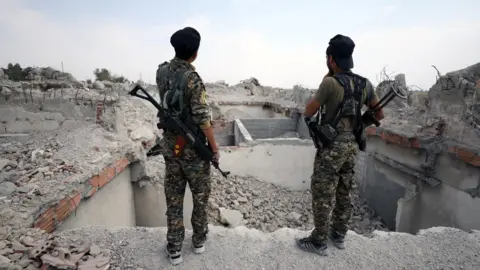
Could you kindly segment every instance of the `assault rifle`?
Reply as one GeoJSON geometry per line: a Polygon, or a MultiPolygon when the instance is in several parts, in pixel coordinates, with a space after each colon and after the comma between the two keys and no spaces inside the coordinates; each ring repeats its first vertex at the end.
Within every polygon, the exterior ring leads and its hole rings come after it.
{"type": "Polygon", "coordinates": [[[365,128],[373,124],[377,127],[380,126],[381,123],[375,119],[375,114],[389,103],[396,97],[398,97],[402,99],[406,99],[406,96],[402,93],[400,91],[395,85],[391,86],[390,85],[390,89],[388,93],[384,95],[376,105],[366,111],[365,112],[362,116],[362,122],[365,128]]]}
{"type": "MultiPolygon", "coordinates": [[[[160,129],[168,129],[173,131],[184,138],[186,141],[194,147],[198,155],[204,160],[212,163],[212,164],[225,178],[231,173],[228,171],[222,171],[219,167],[219,163],[214,160],[214,154],[210,147],[205,144],[206,139],[205,136],[199,128],[196,128],[192,120],[187,118],[184,123],[177,116],[171,115],[164,110],[161,106],[141,85],[137,84],[129,93],[131,95],[148,101],[160,112],[156,115],[160,118],[160,122],[156,125],[160,129]],[[192,129],[197,129],[197,132],[192,132],[192,129]],[[139,91],[143,93],[143,95],[138,93],[139,91]]],[[[158,146],[153,146],[157,150],[158,146]]],[[[154,155],[151,152],[150,155],[154,155]]]]}
{"type": "MultiPolygon", "coordinates": [[[[377,127],[382,123],[375,119],[375,114],[389,103],[396,97],[406,99],[406,96],[394,85],[390,87],[389,92],[383,96],[377,104],[371,108],[368,109],[362,116],[362,126],[359,127],[358,133],[354,132],[360,136],[356,139],[359,144],[360,150],[364,151],[365,147],[365,139],[364,134],[362,131],[367,127],[373,124],[377,127]]],[[[318,112],[315,120],[311,117],[305,117],[304,120],[308,128],[310,136],[312,139],[316,148],[319,149],[323,147],[322,141],[328,141],[333,140],[337,133],[334,133],[330,130],[323,128],[319,124],[319,118],[320,114],[318,112]]]]}

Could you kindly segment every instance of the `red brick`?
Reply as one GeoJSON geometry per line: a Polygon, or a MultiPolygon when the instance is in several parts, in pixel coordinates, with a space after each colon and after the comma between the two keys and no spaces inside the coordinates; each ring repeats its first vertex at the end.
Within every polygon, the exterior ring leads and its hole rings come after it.
{"type": "Polygon", "coordinates": [[[107,183],[111,181],[116,175],[116,171],[114,166],[110,167],[107,167],[104,171],[105,174],[106,172],[106,176],[108,180],[107,179],[107,183]]]}
{"type": "Polygon", "coordinates": [[[106,176],[103,174],[99,174],[99,175],[92,177],[89,181],[90,185],[95,187],[99,187],[103,186],[104,182],[106,182],[106,176]]]}
{"type": "Polygon", "coordinates": [[[117,160],[114,165],[116,174],[118,174],[122,172],[129,164],[129,160],[126,158],[122,158],[124,159],[117,160]]]}
{"type": "Polygon", "coordinates": [[[75,191],[72,195],[67,197],[63,199],[57,204],[56,211],[56,216],[57,222],[60,222],[64,220],[77,208],[80,203],[82,196],[80,193],[76,192],[75,191]]]}
{"type": "Polygon", "coordinates": [[[55,207],[51,207],[38,216],[34,222],[34,227],[42,229],[46,231],[53,230],[55,226],[55,207]]]}
{"type": "MultiPolygon", "coordinates": [[[[377,133],[377,129],[373,127],[368,127],[366,131],[367,136],[377,136],[386,142],[417,149],[421,148],[420,140],[416,137],[412,138],[408,138],[404,136],[395,133],[389,132],[382,132],[379,134],[377,133]]],[[[452,154],[454,154],[461,160],[465,162],[474,166],[480,167],[480,156],[470,151],[456,147],[449,147],[447,151],[452,154]]]]}
{"type": "Polygon", "coordinates": [[[421,146],[420,142],[418,138],[411,138],[409,139],[410,145],[410,147],[415,148],[421,148],[421,146]]]}
{"type": "Polygon", "coordinates": [[[460,159],[465,162],[478,167],[480,166],[480,156],[476,155],[476,154],[466,150],[460,148],[454,147],[450,147],[448,150],[448,152],[454,154],[460,159]]]}
{"type": "Polygon", "coordinates": [[[111,167],[108,167],[102,171],[99,175],[92,177],[89,181],[92,186],[100,188],[106,185],[109,181],[115,177],[115,168],[111,167]]]}

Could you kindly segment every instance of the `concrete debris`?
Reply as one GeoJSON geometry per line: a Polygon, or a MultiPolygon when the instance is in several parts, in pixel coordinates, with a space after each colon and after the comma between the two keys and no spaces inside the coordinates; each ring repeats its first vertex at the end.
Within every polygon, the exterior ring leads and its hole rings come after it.
{"type": "Polygon", "coordinates": [[[248,229],[243,226],[228,228],[209,226],[208,240],[206,244],[206,251],[200,258],[191,252],[191,230],[186,230],[184,245],[184,263],[177,266],[170,265],[166,256],[161,253],[166,243],[166,228],[145,228],[139,227],[129,228],[107,229],[95,226],[62,232],[58,235],[63,239],[84,239],[89,242],[95,243],[111,250],[111,269],[143,269],[147,270],[174,269],[296,269],[432,269],[479,269],[480,259],[478,252],[480,248],[480,232],[476,231],[470,233],[452,228],[434,228],[422,231],[418,235],[390,232],[375,232],[370,239],[350,231],[346,238],[346,250],[339,250],[332,246],[329,247],[330,253],[328,257],[321,257],[301,251],[295,247],[295,239],[306,236],[309,232],[286,228],[267,234],[254,229],[248,229]]]}
{"type": "Polygon", "coordinates": [[[72,242],[67,245],[62,245],[55,235],[50,235],[38,230],[28,229],[18,230],[2,227],[2,231],[6,232],[3,238],[6,238],[0,241],[0,269],[3,263],[9,269],[81,269],[85,270],[108,269],[110,261],[110,256],[108,252],[98,248],[95,244],[89,248],[88,245],[72,242]]]}
{"type": "MultiPolygon", "coordinates": [[[[231,222],[236,223],[239,218],[237,218],[238,212],[242,214],[244,225],[250,228],[254,228],[262,231],[271,232],[284,227],[295,228],[302,230],[309,230],[313,228],[313,219],[311,207],[311,195],[310,191],[296,191],[280,187],[276,185],[260,181],[252,177],[231,176],[227,179],[223,179],[215,175],[213,179],[212,188],[212,194],[209,203],[210,220],[217,225],[230,225],[231,222]],[[234,222],[229,220],[230,215],[236,216],[234,222]]],[[[383,222],[368,205],[358,194],[356,189],[352,195],[354,208],[352,217],[349,225],[350,229],[360,234],[368,234],[376,230],[388,231],[389,230],[383,222]]]]}
{"type": "Polygon", "coordinates": [[[230,227],[235,227],[241,225],[243,220],[243,215],[240,211],[236,210],[226,209],[222,207],[218,208],[219,212],[220,222],[224,225],[230,227]]]}

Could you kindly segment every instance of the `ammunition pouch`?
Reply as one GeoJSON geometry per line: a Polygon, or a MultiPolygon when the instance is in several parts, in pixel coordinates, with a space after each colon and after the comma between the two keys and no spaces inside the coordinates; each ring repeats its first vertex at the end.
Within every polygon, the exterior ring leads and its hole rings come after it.
{"type": "Polygon", "coordinates": [[[334,141],[338,134],[338,132],[329,124],[325,124],[317,127],[317,134],[316,134],[321,143],[323,148],[326,148],[330,146],[334,141]]]}
{"type": "Polygon", "coordinates": [[[338,134],[336,130],[329,124],[325,124],[318,126],[317,121],[313,121],[306,117],[305,120],[306,123],[311,137],[313,141],[315,146],[317,149],[321,149],[329,147],[333,142],[337,136],[338,134]]]}

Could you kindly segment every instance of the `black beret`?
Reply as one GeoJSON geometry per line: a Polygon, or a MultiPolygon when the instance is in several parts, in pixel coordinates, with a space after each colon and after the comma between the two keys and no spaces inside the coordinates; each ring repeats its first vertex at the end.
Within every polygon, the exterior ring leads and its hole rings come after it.
{"type": "Polygon", "coordinates": [[[329,41],[329,45],[326,52],[327,55],[331,55],[336,62],[339,67],[345,70],[348,70],[354,67],[353,59],[352,57],[355,46],[355,44],[350,37],[338,34],[329,41]]]}
{"type": "Polygon", "coordinates": [[[184,28],[179,30],[174,33],[171,37],[170,41],[171,45],[175,48],[175,51],[188,52],[194,52],[198,50],[200,43],[201,37],[199,32],[195,29],[191,27],[186,27],[184,28]]]}

